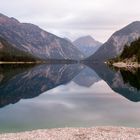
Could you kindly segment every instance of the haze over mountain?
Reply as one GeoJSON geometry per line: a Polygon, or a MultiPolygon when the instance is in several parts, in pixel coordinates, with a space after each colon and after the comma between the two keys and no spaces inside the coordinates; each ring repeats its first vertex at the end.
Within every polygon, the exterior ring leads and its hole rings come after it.
{"type": "Polygon", "coordinates": [[[140,21],[135,21],[137,22],[134,22],[128,25],[120,30],[116,32],[109,38],[107,42],[102,45],[97,52],[88,58],[88,60],[99,61],[106,61],[108,59],[113,58],[121,54],[123,50],[125,45],[127,44],[128,45],[132,42],[139,38],[140,36],[140,21]]]}
{"type": "Polygon", "coordinates": [[[27,52],[37,57],[45,59],[69,59],[78,60],[82,58],[83,58],[83,55],[82,54],[73,44],[66,40],[56,36],[50,33],[43,30],[37,26],[29,23],[21,23],[17,20],[14,18],[10,18],[2,14],[0,14],[0,37],[4,38],[4,39],[14,47],[17,49],[27,52]]]}
{"type": "Polygon", "coordinates": [[[99,49],[102,44],[103,43],[99,43],[101,42],[95,40],[95,39],[88,35],[89,36],[84,36],[79,38],[74,41],[73,40],[73,44],[86,56],[84,57],[88,57],[93,54],[99,49]]]}

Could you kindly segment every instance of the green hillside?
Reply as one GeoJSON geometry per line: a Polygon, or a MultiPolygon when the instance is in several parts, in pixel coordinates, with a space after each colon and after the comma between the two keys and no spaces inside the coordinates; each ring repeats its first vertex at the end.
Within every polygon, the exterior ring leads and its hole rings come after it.
{"type": "Polygon", "coordinates": [[[28,53],[29,52],[20,51],[22,50],[17,49],[8,43],[7,41],[0,37],[0,61],[4,61],[17,62],[22,62],[20,61],[25,62],[34,62],[38,60],[40,59],[34,57],[33,55],[28,53]]]}

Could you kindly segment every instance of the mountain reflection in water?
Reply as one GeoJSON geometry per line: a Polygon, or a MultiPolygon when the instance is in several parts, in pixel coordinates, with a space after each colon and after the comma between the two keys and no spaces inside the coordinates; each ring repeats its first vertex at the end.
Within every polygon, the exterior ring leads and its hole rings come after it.
{"type": "Polygon", "coordinates": [[[85,66],[75,64],[71,65],[63,64],[58,64],[60,65],[54,64],[56,65],[44,65],[34,66],[29,68],[29,65],[25,65],[21,67],[17,66],[17,67],[12,65],[7,67],[8,66],[1,66],[0,69],[0,107],[2,107],[11,103],[15,103],[19,101],[21,99],[33,98],[39,95],[44,92],[62,84],[66,84],[67,83],[75,77],[84,67],[85,66]]]}
{"type": "Polygon", "coordinates": [[[140,104],[135,102],[140,102],[140,95],[139,70],[129,70],[110,68],[103,64],[90,64],[86,65],[82,64],[45,64],[43,65],[0,65],[0,132],[26,131],[28,130],[44,128],[69,127],[88,127],[101,125],[118,126],[140,127],[140,117],[139,119],[140,111],[140,104]]]}
{"type": "Polygon", "coordinates": [[[60,85],[66,84],[72,80],[77,84],[81,86],[89,87],[102,79],[103,80],[109,85],[112,90],[119,94],[120,94],[125,97],[129,100],[136,102],[140,101],[140,70],[138,69],[131,71],[121,69],[113,70],[111,69],[107,66],[103,64],[98,64],[94,65],[94,64],[86,66],[87,65],[73,64],[61,64],[47,65],[43,64],[45,65],[36,65],[38,66],[32,65],[21,65],[23,66],[15,65],[0,65],[0,107],[4,107],[4,106],[12,103],[13,104],[17,102],[21,99],[24,99],[33,98],[40,95],[42,93],[56,87],[60,85]]]}
{"type": "Polygon", "coordinates": [[[99,77],[105,81],[110,87],[112,90],[121,95],[125,97],[129,100],[135,102],[139,102],[140,100],[140,69],[119,69],[113,68],[113,69],[108,67],[107,65],[103,64],[91,65],[92,64],[88,65],[90,67],[97,73],[99,77]]]}

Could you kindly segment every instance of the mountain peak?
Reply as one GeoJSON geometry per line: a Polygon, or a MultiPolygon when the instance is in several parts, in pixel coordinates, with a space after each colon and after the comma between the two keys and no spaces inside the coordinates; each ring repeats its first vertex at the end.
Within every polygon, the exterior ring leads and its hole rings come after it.
{"type": "Polygon", "coordinates": [[[93,46],[97,46],[95,45],[99,44],[97,45],[101,44],[101,43],[95,40],[92,36],[88,35],[86,36],[84,36],[80,37],[73,42],[75,45],[81,44],[84,45],[89,44],[93,46]]]}
{"type": "Polygon", "coordinates": [[[90,40],[95,41],[95,40],[92,36],[89,35],[85,36],[80,37],[74,41],[79,40],[84,40],[82,39],[86,40],[90,40]]]}
{"type": "Polygon", "coordinates": [[[75,40],[73,43],[80,51],[84,53],[86,57],[90,56],[91,55],[98,49],[99,49],[99,48],[101,45],[102,44],[94,39],[92,39],[94,38],[89,35],[86,36],[83,36],[75,40]]]}

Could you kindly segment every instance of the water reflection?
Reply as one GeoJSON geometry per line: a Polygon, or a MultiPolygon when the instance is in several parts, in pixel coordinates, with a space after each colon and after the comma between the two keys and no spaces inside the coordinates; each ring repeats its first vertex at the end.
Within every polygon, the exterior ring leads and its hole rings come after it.
{"type": "Polygon", "coordinates": [[[128,100],[136,102],[140,101],[140,70],[138,69],[121,69],[111,68],[104,64],[98,64],[94,65],[92,64],[87,65],[92,68],[98,75],[101,79],[102,79],[109,85],[112,90],[121,95],[127,98],[128,100]]]}
{"type": "Polygon", "coordinates": [[[128,84],[135,88],[139,91],[140,89],[140,69],[134,69],[130,70],[132,69],[128,70],[124,69],[120,69],[120,72],[122,77],[125,84],[128,84]]]}
{"type": "Polygon", "coordinates": [[[101,80],[98,75],[94,72],[95,71],[89,68],[90,67],[85,67],[73,80],[75,83],[81,86],[89,87],[92,86],[92,85],[100,80],[101,80]]]}
{"type": "Polygon", "coordinates": [[[110,68],[103,64],[90,64],[86,65],[74,64],[69,65],[67,64],[43,65],[27,65],[23,66],[9,65],[0,65],[0,124],[0,132],[5,131],[11,132],[12,131],[19,131],[43,128],[66,127],[85,127],[101,125],[108,125],[136,127],[140,127],[140,117],[139,119],[140,111],[140,103],[134,103],[140,101],[140,87],[139,78],[140,70],[126,70],[110,68]]]}
{"type": "Polygon", "coordinates": [[[92,64],[88,64],[88,67],[87,67],[83,65],[75,64],[71,65],[65,64],[56,64],[54,65],[41,65],[37,66],[33,65],[1,65],[0,68],[0,107],[2,107],[9,104],[13,104],[17,102],[21,99],[23,99],[32,98],[37,96],[44,92],[63,84],[65,84],[71,81],[72,80],[77,84],[81,86],[89,87],[93,85],[95,83],[102,79],[111,87],[111,89],[125,97],[130,100],[136,102],[140,101],[140,70],[138,69],[133,70],[119,69],[112,69],[107,66],[103,64],[95,64],[97,65],[92,64]]]}
{"type": "Polygon", "coordinates": [[[1,66],[0,69],[0,107],[2,107],[11,103],[13,103],[12,104],[17,102],[21,99],[33,98],[39,95],[45,91],[49,90],[59,85],[64,84],[65,84],[74,78],[84,67],[85,66],[75,64],[71,65],[63,64],[58,65],[56,64],[54,65],[44,65],[34,66],[29,68],[29,65],[25,65],[24,67],[14,66],[1,66]]]}

